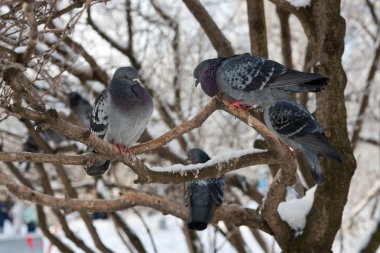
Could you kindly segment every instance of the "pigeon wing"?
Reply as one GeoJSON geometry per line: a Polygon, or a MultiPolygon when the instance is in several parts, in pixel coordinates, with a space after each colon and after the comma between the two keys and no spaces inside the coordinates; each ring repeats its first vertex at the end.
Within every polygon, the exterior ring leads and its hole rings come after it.
{"type": "Polygon", "coordinates": [[[302,147],[320,154],[325,155],[334,160],[341,161],[340,155],[329,143],[325,135],[321,126],[307,110],[298,104],[293,102],[279,102],[273,107],[269,109],[271,124],[274,130],[282,136],[293,140],[302,146],[302,147]]]}
{"type": "Polygon", "coordinates": [[[91,114],[90,121],[90,125],[91,131],[99,137],[102,138],[106,135],[108,127],[108,110],[107,112],[108,106],[107,107],[108,99],[108,90],[104,90],[99,96],[96,100],[91,114]]]}
{"type": "Polygon", "coordinates": [[[312,116],[308,111],[294,103],[287,102],[279,102],[274,106],[269,109],[269,113],[270,123],[273,129],[279,134],[284,137],[292,139],[296,137],[300,137],[312,132],[321,131],[320,125],[316,122],[312,116]]]}
{"type": "Polygon", "coordinates": [[[224,176],[221,177],[217,179],[207,179],[207,184],[209,193],[213,200],[218,206],[222,204],[223,200],[224,192],[224,176]]]}
{"type": "Polygon", "coordinates": [[[220,67],[220,75],[222,76],[222,80],[224,81],[222,85],[229,85],[234,89],[241,90],[245,92],[257,91],[266,88],[270,85],[270,80],[274,79],[281,75],[287,71],[286,67],[274,61],[269,60],[259,57],[255,57],[248,54],[242,54],[244,55],[239,55],[224,61],[222,63],[220,67]]]}

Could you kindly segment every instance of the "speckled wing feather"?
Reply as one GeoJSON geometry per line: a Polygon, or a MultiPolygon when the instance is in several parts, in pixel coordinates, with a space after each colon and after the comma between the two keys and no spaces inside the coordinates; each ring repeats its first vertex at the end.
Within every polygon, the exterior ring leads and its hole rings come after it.
{"type": "Polygon", "coordinates": [[[324,134],[322,127],[306,109],[297,103],[290,101],[283,101],[278,103],[269,109],[269,118],[272,128],[283,138],[294,141],[300,145],[305,149],[321,154],[325,155],[331,159],[341,161],[339,153],[329,144],[328,140],[324,134]]]}
{"type": "Polygon", "coordinates": [[[108,127],[108,114],[107,110],[108,108],[106,103],[108,102],[108,91],[104,90],[98,97],[95,102],[95,104],[91,114],[90,123],[91,132],[92,132],[98,136],[98,137],[102,138],[106,135],[108,127]]]}
{"type": "Polygon", "coordinates": [[[224,195],[224,176],[221,177],[217,179],[207,179],[207,182],[208,190],[213,200],[216,204],[218,206],[222,204],[224,195]]]}
{"type": "Polygon", "coordinates": [[[269,108],[270,123],[275,131],[282,136],[289,138],[294,138],[304,136],[313,132],[317,132],[322,131],[320,126],[314,119],[310,113],[306,110],[299,108],[295,104],[287,102],[279,102],[273,107],[269,108]]]}
{"type": "Polygon", "coordinates": [[[287,68],[280,64],[273,61],[264,59],[265,58],[251,56],[248,54],[243,54],[231,58],[227,60],[223,61],[220,67],[220,73],[225,84],[230,86],[235,89],[240,90],[247,92],[261,90],[269,86],[271,80],[281,75],[287,71],[287,68]]]}

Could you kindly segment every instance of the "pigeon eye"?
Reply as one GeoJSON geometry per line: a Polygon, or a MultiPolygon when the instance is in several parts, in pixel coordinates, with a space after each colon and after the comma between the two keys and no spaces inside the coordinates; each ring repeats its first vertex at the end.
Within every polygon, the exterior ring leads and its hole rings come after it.
{"type": "Polygon", "coordinates": [[[123,76],[127,79],[128,79],[130,78],[126,75],[123,76]]]}

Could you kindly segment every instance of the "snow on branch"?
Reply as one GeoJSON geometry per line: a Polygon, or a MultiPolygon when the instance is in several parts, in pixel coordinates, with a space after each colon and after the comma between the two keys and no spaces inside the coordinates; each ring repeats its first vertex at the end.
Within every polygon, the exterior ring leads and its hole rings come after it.
{"type": "Polygon", "coordinates": [[[229,171],[249,166],[261,164],[275,164],[284,162],[290,160],[290,154],[286,149],[282,149],[276,137],[271,134],[262,123],[253,117],[247,112],[221,103],[217,95],[196,115],[191,119],[162,135],[154,140],[132,147],[131,151],[137,154],[159,148],[182,135],[198,127],[218,108],[223,108],[228,111],[233,115],[240,118],[246,122],[267,138],[269,145],[269,151],[256,153],[246,154],[240,153],[235,157],[214,163],[206,164],[196,168],[193,166],[183,166],[179,169],[174,170],[169,168],[164,171],[151,170],[145,165],[135,156],[131,158],[125,155],[121,155],[114,146],[92,134],[88,130],[72,124],[63,119],[52,108],[45,113],[39,112],[19,107],[11,106],[9,110],[21,116],[36,122],[39,126],[52,128],[53,130],[74,140],[79,141],[95,148],[100,154],[69,155],[53,154],[35,154],[23,152],[18,153],[14,152],[4,153],[0,153],[0,160],[8,162],[13,161],[46,162],[60,164],[72,164],[78,165],[82,164],[87,166],[105,158],[111,157],[117,161],[121,161],[131,168],[138,176],[136,183],[178,183],[191,180],[195,178],[205,178],[219,176],[229,171]]]}

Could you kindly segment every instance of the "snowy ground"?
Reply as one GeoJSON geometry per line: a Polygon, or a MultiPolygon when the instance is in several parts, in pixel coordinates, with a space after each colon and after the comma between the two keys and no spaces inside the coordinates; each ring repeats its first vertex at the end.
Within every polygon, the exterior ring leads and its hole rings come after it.
{"type": "MultiPolygon", "coordinates": [[[[165,216],[159,213],[150,214],[146,213],[142,215],[149,227],[158,253],[168,253],[189,252],[184,235],[182,231],[182,221],[170,215],[165,216]]],[[[130,252],[128,248],[123,243],[116,231],[112,221],[110,219],[106,220],[95,220],[94,224],[98,232],[103,243],[109,248],[116,253],[130,252]]],[[[210,225],[207,230],[197,233],[201,238],[205,253],[210,253],[217,249],[217,252],[229,253],[237,251],[218,233],[210,225]]],[[[151,241],[146,230],[137,215],[133,213],[127,213],[125,220],[134,232],[138,235],[147,251],[148,252],[155,252],[151,241]]],[[[98,253],[89,233],[84,224],[80,219],[68,217],[70,227],[74,233],[86,243],[91,248],[98,253]]],[[[262,249],[258,245],[247,227],[241,227],[240,230],[247,244],[245,245],[247,252],[262,253],[262,249]]],[[[49,229],[75,252],[83,252],[65,237],[63,231],[58,228],[53,226],[49,229]]],[[[44,237],[44,253],[59,253],[61,252],[44,237]]],[[[274,252],[280,252],[279,248],[274,245],[272,238],[268,235],[261,233],[270,248],[274,248],[274,252]]],[[[5,227],[5,233],[0,236],[0,238],[10,237],[14,236],[11,225],[8,222],[5,227]]],[[[22,228],[21,234],[26,235],[26,229],[22,228]]],[[[42,234],[39,230],[37,233],[42,234]]]]}
{"type": "MultiPolygon", "coordinates": [[[[158,252],[169,253],[188,252],[186,240],[182,231],[182,221],[170,215],[164,216],[158,213],[152,215],[144,214],[144,221],[149,225],[152,236],[158,252]]],[[[96,220],[94,223],[104,244],[115,252],[130,252],[120,239],[111,220],[96,220]]],[[[218,233],[215,241],[215,230],[210,226],[207,230],[197,233],[202,239],[205,252],[214,252],[214,243],[219,252],[235,252],[234,248],[218,233]]],[[[155,252],[147,232],[140,219],[134,213],[128,213],[126,220],[128,224],[139,237],[148,252],[155,252]]],[[[74,219],[69,223],[71,228],[77,236],[80,236],[91,248],[96,249],[88,231],[82,221],[74,219]]],[[[250,234],[248,228],[242,227],[241,229],[243,236],[247,238],[247,242],[252,242],[247,246],[248,252],[255,252],[259,253],[263,252],[256,243],[250,234]]],[[[66,239],[62,231],[57,231],[57,235],[72,248],[77,252],[82,252],[66,239]]],[[[58,248],[52,247],[51,253],[59,253],[58,248]]],[[[50,243],[46,239],[45,244],[45,249],[47,249],[50,243]]],[[[271,241],[270,235],[266,238],[271,241]]]]}

